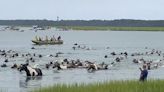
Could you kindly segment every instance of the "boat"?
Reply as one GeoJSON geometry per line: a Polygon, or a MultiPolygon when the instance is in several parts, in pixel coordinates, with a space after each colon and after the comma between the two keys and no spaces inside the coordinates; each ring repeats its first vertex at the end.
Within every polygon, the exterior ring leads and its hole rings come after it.
{"type": "Polygon", "coordinates": [[[36,40],[31,40],[34,44],[39,45],[49,45],[47,44],[52,45],[58,45],[63,44],[63,40],[50,40],[44,41],[46,40],[42,41],[36,40]]]}

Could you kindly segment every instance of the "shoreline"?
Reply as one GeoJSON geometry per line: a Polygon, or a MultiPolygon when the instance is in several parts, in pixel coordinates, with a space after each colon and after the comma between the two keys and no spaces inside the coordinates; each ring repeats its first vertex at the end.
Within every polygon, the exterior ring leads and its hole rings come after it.
{"type": "Polygon", "coordinates": [[[63,31],[67,31],[71,30],[76,31],[164,31],[164,27],[117,27],[103,26],[58,26],[55,28],[62,30],[63,31]]]}
{"type": "Polygon", "coordinates": [[[54,31],[52,30],[57,31],[138,31],[153,32],[162,32],[164,31],[164,27],[119,27],[105,26],[45,26],[36,28],[36,29],[31,26],[8,26],[2,26],[0,30],[1,31],[9,31],[7,30],[16,31],[20,31],[22,32],[26,30],[27,31],[31,31],[29,30],[34,31],[54,31]],[[10,27],[6,29],[5,28],[5,27],[10,27]],[[11,29],[9,28],[12,27],[11,28],[15,28],[13,29],[11,29]],[[48,27],[48,29],[46,28],[48,27]]]}

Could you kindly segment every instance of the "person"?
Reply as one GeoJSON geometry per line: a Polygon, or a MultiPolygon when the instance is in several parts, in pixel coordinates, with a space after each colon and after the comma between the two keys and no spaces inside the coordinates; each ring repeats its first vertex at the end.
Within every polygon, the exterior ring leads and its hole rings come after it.
{"type": "Polygon", "coordinates": [[[56,39],[54,35],[53,36],[53,40],[56,41],[56,39]]]}
{"type": "Polygon", "coordinates": [[[45,41],[48,41],[48,36],[46,35],[45,41]]]}
{"type": "Polygon", "coordinates": [[[50,41],[53,41],[53,37],[52,38],[51,36],[50,41]]]}
{"type": "Polygon", "coordinates": [[[56,39],[61,40],[61,36],[60,36],[56,39]]]}
{"type": "Polygon", "coordinates": [[[140,77],[140,79],[138,80],[143,81],[147,80],[148,70],[147,71],[147,67],[144,63],[143,68],[144,69],[140,68],[139,68],[141,72],[140,77]]]}
{"type": "Polygon", "coordinates": [[[39,36],[39,41],[43,41],[42,40],[39,36]]]}
{"type": "Polygon", "coordinates": [[[38,41],[38,37],[36,36],[35,35],[35,40],[38,41]]]}

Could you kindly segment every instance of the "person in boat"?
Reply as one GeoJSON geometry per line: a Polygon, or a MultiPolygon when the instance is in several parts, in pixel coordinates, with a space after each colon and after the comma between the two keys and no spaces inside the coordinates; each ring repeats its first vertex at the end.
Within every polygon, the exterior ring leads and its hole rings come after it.
{"type": "Polygon", "coordinates": [[[36,36],[35,35],[35,40],[38,41],[38,37],[36,36]]]}
{"type": "Polygon", "coordinates": [[[141,72],[140,77],[140,79],[138,80],[143,81],[147,80],[148,70],[147,71],[147,67],[144,63],[143,68],[144,69],[140,68],[139,68],[141,72]]]}
{"type": "Polygon", "coordinates": [[[46,35],[45,41],[48,41],[48,36],[46,35]]]}
{"type": "Polygon", "coordinates": [[[53,38],[50,38],[50,41],[53,41],[53,38]]]}
{"type": "Polygon", "coordinates": [[[56,41],[56,39],[54,35],[53,36],[53,40],[56,41]]]}
{"type": "Polygon", "coordinates": [[[58,41],[61,40],[61,36],[58,36],[57,40],[58,38],[58,41]]]}
{"type": "Polygon", "coordinates": [[[39,36],[39,41],[43,41],[42,40],[39,36]]]}

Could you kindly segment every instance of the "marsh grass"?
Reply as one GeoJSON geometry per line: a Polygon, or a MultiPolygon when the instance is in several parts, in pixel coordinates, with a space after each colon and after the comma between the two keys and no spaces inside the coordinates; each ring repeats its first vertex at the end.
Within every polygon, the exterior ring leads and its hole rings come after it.
{"type": "Polygon", "coordinates": [[[67,29],[67,30],[71,29],[72,30],[86,30],[84,31],[91,30],[103,30],[118,31],[164,31],[164,27],[117,27],[103,26],[58,26],[57,28],[67,29]]]}
{"type": "Polygon", "coordinates": [[[83,84],[74,84],[70,85],[62,84],[57,84],[51,87],[49,87],[38,89],[32,92],[164,92],[164,80],[149,80],[144,82],[134,81],[114,81],[99,83],[83,84]]]}

